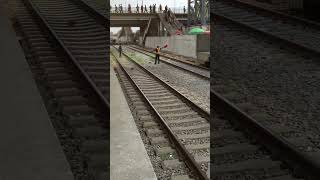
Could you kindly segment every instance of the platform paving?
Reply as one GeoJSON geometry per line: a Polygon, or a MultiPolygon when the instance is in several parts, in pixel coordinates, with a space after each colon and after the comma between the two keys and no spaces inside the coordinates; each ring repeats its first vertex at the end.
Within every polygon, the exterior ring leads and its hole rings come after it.
{"type": "Polygon", "coordinates": [[[110,69],[110,83],[111,91],[110,95],[111,99],[111,113],[110,132],[111,130],[110,139],[111,139],[110,146],[110,159],[111,169],[110,167],[111,174],[110,179],[125,180],[133,179],[136,180],[155,180],[157,179],[148,155],[144,146],[128,105],[118,80],[112,67],[110,69]]]}
{"type": "Polygon", "coordinates": [[[1,7],[0,12],[0,80],[1,84],[0,93],[0,112],[1,116],[0,125],[0,180],[69,180],[74,179],[67,161],[51,123],[29,68],[9,20],[1,7]]]}

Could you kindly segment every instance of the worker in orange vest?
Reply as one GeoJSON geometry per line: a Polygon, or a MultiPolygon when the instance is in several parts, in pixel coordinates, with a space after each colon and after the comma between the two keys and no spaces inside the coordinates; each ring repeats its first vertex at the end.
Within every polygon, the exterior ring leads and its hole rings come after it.
{"type": "Polygon", "coordinates": [[[155,50],[156,55],[155,58],[155,64],[157,64],[157,61],[159,65],[160,61],[160,51],[161,49],[158,45],[157,48],[155,50]]]}

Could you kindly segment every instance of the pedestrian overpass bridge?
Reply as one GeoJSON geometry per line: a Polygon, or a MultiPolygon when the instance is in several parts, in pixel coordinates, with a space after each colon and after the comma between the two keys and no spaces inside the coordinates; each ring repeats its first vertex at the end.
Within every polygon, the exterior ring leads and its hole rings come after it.
{"type": "MultiPolygon", "coordinates": [[[[111,27],[137,27],[146,26],[146,25],[150,19],[161,22],[158,14],[156,13],[111,13],[110,16],[110,23],[111,27]]],[[[175,13],[176,18],[181,22],[186,22],[187,20],[188,15],[186,14],[177,13],[176,15],[175,13]]]]}
{"type": "MultiPolygon", "coordinates": [[[[168,31],[171,27],[168,27],[168,23],[166,23],[161,13],[112,13],[110,15],[110,26],[113,27],[140,27],[140,33],[141,31],[143,37],[148,36],[158,36],[162,34],[163,34],[165,28],[168,31]]],[[[175,13],[175,20],[176,20],[183,24],[186,24],[188,19],[188,14],[179,13],[175,13]]]]}

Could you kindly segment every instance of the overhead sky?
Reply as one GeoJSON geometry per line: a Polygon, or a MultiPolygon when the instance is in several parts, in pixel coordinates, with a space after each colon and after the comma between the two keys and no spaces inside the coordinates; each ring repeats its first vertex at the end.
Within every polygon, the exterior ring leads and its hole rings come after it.
{"type": "Polygon", "coordinates": [[[171,8],[176,7],[181,7],[185,6],[187,7],[188,0],[169,0],[165,1],[153,0],[110,0],[110,3],[113,7],[116,3],[116,5],[121,4],[124,6],[125,6],[130,3],[132,5],[134,5],[134,8],[137,4],[138,3],[140,7],[143,1],[143,5],[147,5],[157,4],[157,7],[160,4],[165,5],[163,6],[167,5],[171,8]]]}
{"type": "MultiPolygon", "coordinates": [[[[116,33],[122,28],[120,27],[111,27],[110,30],[111,32],[116,33]]],[[[135,32],[141,28],[138,27],[133,27],[131,28],[133,32],[135,32]]]]}

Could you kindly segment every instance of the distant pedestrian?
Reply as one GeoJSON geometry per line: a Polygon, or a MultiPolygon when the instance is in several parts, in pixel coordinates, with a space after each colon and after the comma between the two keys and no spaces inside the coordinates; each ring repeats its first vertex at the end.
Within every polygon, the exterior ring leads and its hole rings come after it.
{"type": "Polygon", "coordinates": [[[136,9],[136,13],[139,13],[139,7],[137,3],[136,9]]]}
{"type": "Polygon", "coordinates": [[[183,8],[184,14],[186,13],[186,9],[184,5],[184,10],[183,8]]]}
{"type": "Polygon", "coordinates": [[[152,6],[150,4],[149,9],[150,9],[150,13],[152,13],[152,6]]]}
{"type": "Polygon", "coordinates": [[[165,13],[169,10],[168,9],[167,4],[165,7],[165,11],[164,9],[165,13]]]}
{"type": "Polygon", "coordinates": [[[131,5],[129,3],[128,8],[128,12],[131,13],[132,12],[131,9],[131,5]]]}
{"type": "Polygon", "coordinates": [[[140,8],[141,12],[142,14],[143,12],[143,8],[144,10],[143,5],[141,5],[141,10],[140,8]]]}
{"type": "Polygon", "coordinates": [[[121,3],[119,6],[119,9],[120,13],[123,13],[123,8],[121,3]]]}
{"type": "Polygon", "coordinates": [[[157,64],[157,61],[159,65],[160,61],[160,51],[161,49],[158,45],[157,48],[155,50],[156,55],[155,58],[155,64],[157,64]]]}
{"type": "Polygon", "coordinates": [[[115,12],[118,13],[118,9],[116,5],[115,6],[115,12]]]}
{"type": "Polygon", "coordinates": [[[168,15],[168,21],[171,25],[172,20],[171,17],[171,9],[169,8],[167,13],[168,15]]]}
{"type": "Polygon", "coordinates": [[[146,4],[145,7],[144,12],[147,13],[148,12],[146,4]]]}
{"type": "Polygon", "coordinates": [[[119,57],[123,56],[122,55],[122,47],[120,43],[118,50],[119,52],[119,57]]]}
{"type": "Polygon", "coordinates": [[[160,3],[159,8],[160,14],[162,11],[162,5],[160,3]]]}

